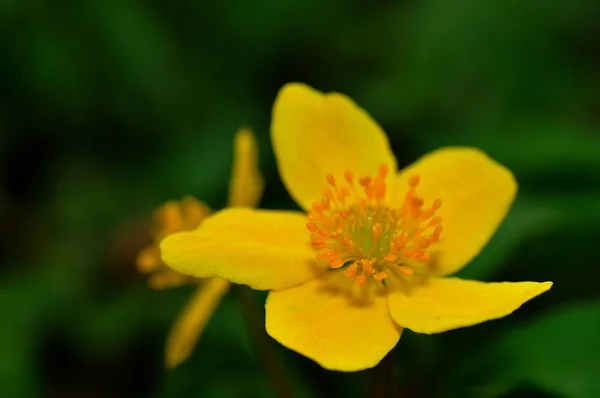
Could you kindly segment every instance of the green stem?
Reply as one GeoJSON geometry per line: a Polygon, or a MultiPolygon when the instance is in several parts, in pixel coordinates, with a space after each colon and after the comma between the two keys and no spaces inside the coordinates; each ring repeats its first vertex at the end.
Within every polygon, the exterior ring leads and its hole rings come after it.
{"type": "Polygon", "coordinates": [[[275,392],[277,397],[294,398],[293,388],[289,383],[284,371],[284,367],[280,363],[277,353],[271,339],[266,333],[265,328],[264,315],[258,310],[256,301],[253,292],[249,287],[241,285],[235,285],[234,289],[238,297],[243,313],[248,331],[252,340],[257,348],[257,352],[261,359],[266,369],[268,378],[275,392]]]}

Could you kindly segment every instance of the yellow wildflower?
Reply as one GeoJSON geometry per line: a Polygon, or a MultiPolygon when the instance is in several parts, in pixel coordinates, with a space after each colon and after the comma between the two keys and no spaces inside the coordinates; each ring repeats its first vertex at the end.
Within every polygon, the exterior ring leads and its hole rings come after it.
{"type": "MultiPolygon", "coordinates": [[[[196,229],[211,213],[208,206],[189,195],[179,202],[171,201],[158,208],[154,215],[155,224],[152,233],[153,244],[141,250],[137,259],[138,271],[149,275],[148,281],[151,288],[160,289],[194,283],[199,285],[191,299],[182,311],[170,332],[166,344],[165,360],[167,368],[174,368],[186,360],[191,354],[204,328],[223,297],[227,293],[230,284],[227,280],[216,278],[200,279],[182,274],[167,267],[161,260],[159,244],[165,237],[176,232],[196,229]]],[[[234,162],[231,176],[228,206],[233,207],[254,207],[258,202],[262,193],[263,183],[257,167],[257,149],[252,133],[246,129],[241,129],[237,132],[234,147],[234,162]]]]}
{"type": "Polygon", "coordinates": [[[216,213],[197,230],[171,235],[161,243],[163,260],[176,271],[198,277],[216,276],[257,289],[271,289],[266,304],[266,328],[268,333],[283,345],[314,360],[329,370],[354,371],[375,366],[396,344],[404,327],[428,335],[507,316],[527,301],[549,289],[552,282],[487,283],[444,277],[457,271],[472,260],[489,240],[505,216],[516,193],[517,185],[511,172],[475,148],[451,147],[434,151],[396,174],[396,161],[385,134],[372,118],[349,98],[338,93],[324,94],[302,84],[288,84],[281,90],[274,105],[271,136],[280,175],[290,194],[306,212],[232,209],[216,213]]]}

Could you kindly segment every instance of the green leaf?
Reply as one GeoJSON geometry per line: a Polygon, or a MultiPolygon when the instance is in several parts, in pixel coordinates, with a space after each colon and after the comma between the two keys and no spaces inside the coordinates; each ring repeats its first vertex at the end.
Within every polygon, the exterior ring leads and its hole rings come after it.
{"type": "Polygon", "coordinates": [[[471,358],[464,358],[451,377],[453,382],[445,387],[457,396],[499,397],[522,386],[536,386],[541,390],[575,398],[591,398],[600,396],[600,379],[598,375],[600,352],[600,300],[588,303],[566,306],[557,309],[546,317],[523,325],[494,339],[471,358]]]}
{"type": "Polygon", "coordinates": [[[508,255],[523,241],[539,233],[562,217],[555,207],[530,200],[521,200],[516,202],[507,217],[489,243],[477,257],[456,275],[462,278],[469,279],[486,280],[502,267],[508,255]]]}

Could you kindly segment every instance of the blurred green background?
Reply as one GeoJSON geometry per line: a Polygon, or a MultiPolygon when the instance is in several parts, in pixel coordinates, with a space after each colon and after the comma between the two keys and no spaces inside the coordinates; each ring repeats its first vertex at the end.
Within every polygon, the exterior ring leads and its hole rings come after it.
{"type": "MultiPolygon", "coordinates": [[[[600,263],[596,253],[600,232],[600,9],[598,0],[545,1],[539,0],[307,1],[105,1],[55,2],[5,0],[0,3],[0,220],[2,224],[0,283],[0,397],[268,397],[274,394],[234,293],[229,295],[210,323],[192,358],[173,372],[162,369],[164,340],[174,318],[194,288],[151,291],[133,266],[136,252],[147,243],[152,210],[166,200],[192,193],[217,209],[225,204],[234,132],[241,124],[254,127],[261,150],[260,164],[267,182],[263,208],[296,208],[278,178],[268,135],[271,105],[278,89],[288,81],[303,81],[321,90],[346,92],[374,116],[388,133],[400,165],[406,165],[427,151],[446,145],[476,145],[513,170],[521,186],[518,198],[506,221],[482,254],[459,275],[480,280],[554,280],[554,288],[505,319],[429,337],[406,332],[391,355],[396,365],[393,377],[398,397],[600,397],[600,263]]],[[[376,396],[376,371],[347,374],[331,372],[272,343],[297,396],[376,396]]],[[[259,311],[265,295],[254,294],[259,311]]]]}

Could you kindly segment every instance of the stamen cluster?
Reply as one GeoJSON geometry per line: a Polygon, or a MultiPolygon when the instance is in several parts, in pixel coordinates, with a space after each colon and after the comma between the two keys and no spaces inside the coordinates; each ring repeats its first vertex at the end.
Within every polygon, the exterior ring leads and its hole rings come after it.
{"type": "Polygon", "coordinates": [[[334,269],[346,267],[345,272],[347,276],[354,278],[359,285],[364,285],[369,275],[379,282],[388,277],[388,270],[395,270],[405,276],[413,276],[415,265],[429,261],[431,257],[427,250],[433,244],[438,241],[442,231],[441,218],[434,215],[441,205],[441,199],[435,199],[430,207],[425,208],[423,199],[417,195],[416,190],[420,180],[419,176],[414,176],[409,179],[409,187],[402,205],[398,208],[391,208],[385,202],[386,190],[385,178],[388,172],[387,165],[381,165],[375,177],[361,177],[355,185],[353,173],[345,170],[342,184],[338,183],[332,174],[325,176],[328,186],[324,189],[321,201],[313,204],[308,216],[307,228],[311,235],[311,245],[318,249],[317,260],[328,261],[329,266],[334,269]]]}

